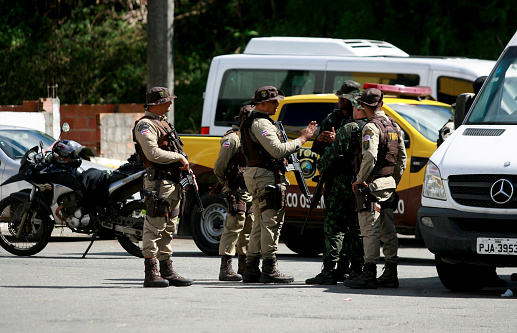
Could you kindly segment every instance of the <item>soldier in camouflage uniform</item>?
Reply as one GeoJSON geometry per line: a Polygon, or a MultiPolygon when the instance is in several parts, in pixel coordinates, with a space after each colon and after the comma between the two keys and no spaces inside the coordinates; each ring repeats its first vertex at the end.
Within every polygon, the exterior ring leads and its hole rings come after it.
{"type": "Polygon", "coordinates": [[[306,281],[307,284],[335,284],[339,281],[344,281],[347,273],[352,277],[359,275],[362,268],[363,247],[360,235],[354,195],[349,187],[355,178],[354,161],[354,156],[360,141],[360,132],[366,121],[359,109],[354,108],[354,115],[357,119],[344,125],[337,133],[334,142],[317,162],[317,166],[321,173],[330,175],[325,186],[325,222],[324,226],[325,246],[323,257],[323,271],[315,277],[306,281]],[[337,261],[338,266],[335,270],[337,261]]]}
{"type": "Polygon", "coordinates": [[[352,120],[353,107],[357,105],[356,99],[360,93],[360,84],[354,81],[348,80],[342,86],[340,90],[334,92],[339,98],[340,109],[336,109],[325,118],[322,124],[319,134],[311,149],[322,156],[317,163],[320,173],[325,175],[324,199],[325,205],[325,219],[324,228],[325,244],[323,258],[323,270],[313,278],[307,279],[305,284],[335,284],[339,281],[344,281],[345,277],[350,271],[348,255],[352,256],[354,272],[361,269],[361,254],[356,251],[361,249],[361,244],[358,236],[357,215],[354,204],[355,200],[350,190],[350,185],[354,178],[353,160],[354,154],[354,147],[351,143],[353,126],[349,126],[345,132],[340,131],[352,120]],[[336,131],[341,133],[338,143],[336,131]]]}

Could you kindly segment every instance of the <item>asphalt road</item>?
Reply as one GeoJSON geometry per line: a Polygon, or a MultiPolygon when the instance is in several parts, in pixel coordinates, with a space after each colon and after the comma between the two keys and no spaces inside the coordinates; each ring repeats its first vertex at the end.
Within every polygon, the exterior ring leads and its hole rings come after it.
{"type": "MultiPolygon", "coordinates": [[[[160,289],[143,288],[143,260],[127,254],[115,240],[96,241],[85,259],[80,259],[89,242],[85,237],[57,237],[38,255],[31,257],[17,257],[0,248],[0,332],[250,332],[343,332],[347,331],[400,332],[511,332],[517,325],[515,297],[501,297],[502,289],[490,289],[475,293],[453,293],[444,288],[437,277],[431,253],[410,239],[401,239],[399,271],[400,289],[352,290],[340,284],[333,286],[307,286],[303,281],[321,271],[321,260],[317,257],[299,257],[281,244],[279,258],[279,270],[286,274],[294,275],[295,283],[285,285],[248,284],[218,281],[219,257],[209,257],[200,252],[191,239],[174,239],[174,267],[182,275],[195,280],[191,287],[172,287],[160,289]]],[[[517,293],[517,282],[510,281],[510,275],[515,269],[505,268],[497,271],[517,293]]]]}

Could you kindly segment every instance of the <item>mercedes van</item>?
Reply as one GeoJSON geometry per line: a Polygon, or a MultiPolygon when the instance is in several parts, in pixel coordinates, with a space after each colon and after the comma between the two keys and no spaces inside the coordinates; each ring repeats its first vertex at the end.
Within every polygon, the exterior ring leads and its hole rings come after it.
{"type": "Polygon", "coordinates": [[[475,290],[483,288],[486,283],[485,277],[497,267],[513,266],[517,268],[517,32],[503,52],[479,93],[475,98],[462,124],[436,151],[431,157],[426,168],[421,201],[422,205],[418,213],[420,231],[427,247],[434,254],[438,275],[443,285],[451,290],[475,290]]]}
{"type": "Polygon", "coordinates": [[[413,86],[431,86],[433,99],[452,105],[458,95],[465,92],[472,92],[472,82],[480,76],[489,74],[496,61],[447,57],[428,57],[412,56],[389,43],[381,41],[322,38],[287,37],[252,38],[242,54],[222,55],[212,59],[204,97],[201,134],[223,135],[230,127],[241,106],[249,102],[256,89],[262,86],[271,85],[280,89],[288,96],[294,95],[330,93],[338,89],[345,80],[354,80],[362,84],[367,83],[413,86]]]}

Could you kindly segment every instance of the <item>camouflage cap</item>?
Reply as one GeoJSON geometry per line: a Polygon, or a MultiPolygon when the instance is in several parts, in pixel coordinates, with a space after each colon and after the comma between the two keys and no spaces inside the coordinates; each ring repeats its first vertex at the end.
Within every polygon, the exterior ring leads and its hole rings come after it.
{"type": "Polygon", "coordinates": [[[146,97],[147,103],[143,106],[146,107],[152,105],[157,105],[165,103],[171,101],[177,97],[173,95],[171,96],[169,91],[167,88],[161,87],[153,87],[147,92],[146,97]]]}
{"type": "Polygon", "coordinates": [[[364,90],[362,94],[357,100],[359,103],[364,104],[371,107],[377,107],[380,102],[382,102],[383,98],[383,93],[379,90],[375,88],[369,88],[364,90]]]}
{"type": "Polygon", "coordinates": [[[264,86],[258,89],[257,89],[251,101],[251,104],[254,105],[264,102],[270,101],[273,100],[283,100],[285,96],[285,94],[280,90],[272,86],[264,86]]]}
{"type": "Polygon", "coordinates": [[[334,93],[337,97],[344,98],[351,101],[354,105],[355,107],[357,102],[356,99],[361,93],[361,85],[357,82],[352,80],[348,80],[344,82],[339,90],[335,90],[334,93]]]}

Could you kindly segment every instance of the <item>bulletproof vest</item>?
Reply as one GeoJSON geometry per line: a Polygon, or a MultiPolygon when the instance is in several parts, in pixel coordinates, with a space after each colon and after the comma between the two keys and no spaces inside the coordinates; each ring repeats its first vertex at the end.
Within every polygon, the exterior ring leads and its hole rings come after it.
{"type": "Polygon", "coordinates": [[[353,120],[359,125],[359,128],[352,131],[352,139],[350,145],[348,146],[354,150],[354,159],[353,157],[354,165],[354,169],[356,176],[358,173],[361,165],[362,159],[362,133],[363,129],[367,122],[362,119],[353,120]]]}
{"type": "Polygon", "coordinates": [[[399,130],[394,119],[388,117],[388,119],[382,116],[375,116],[369,121],[376,125],[380,131],[379,146],[376,165],[369,176],[380,177],[392,175],[397,161],[399,142],[401,139],[399,130]]]}
{"type": "Polygon", "coordinates": [[[274,172],[279,171],[284,174],[284,167],[287,163],[286,159],[277,159],[270,155],[261,144],[252,140],[250,130],[253,121],[258,118],[263,118],[269,120],[275,127],[277,123],[266,114],[254,111],[250,113],[250,115],[243,120],[241,124],[241,140],[246,162],[246,166],[255,167],[261,167],[270,170],[274,172]]]}
{"type": "MultiPolygon", "coordinates": [[[[227,167],[224,174],[226,179],[228,183],[228,186],[231,190],[246,189],[246,187],[243,174],[245,170],[246,166],[246,161],[244,153],[241,147],[231,158],[228,163],[227,167]]],[[[229,135],[238,131],[235,130],[228,130],[223,136],[229,135]]]]}
{"type": "Polygon", "coordinates": [[[146,169],[150,167],[154,167],[162,170],[166,170],[179,173],[179,167],[183,165],[179,162],[168,164],[158,164],[148,160],[143,152],[141,145],[136,139],[135,134],[135,129],[139,121],[143,119],[148,119],[157,125],[160,132],[157,143],[159,148],[168,151],[179,153],[185,156],[183,149],[183,144],[176,131],[173,125],[164,120],[160,120],[149,116],[144,116],[136,121],[133,130],[133,140],[135,143],[135,148],[140,162],[144,165],[146,169]]]}

